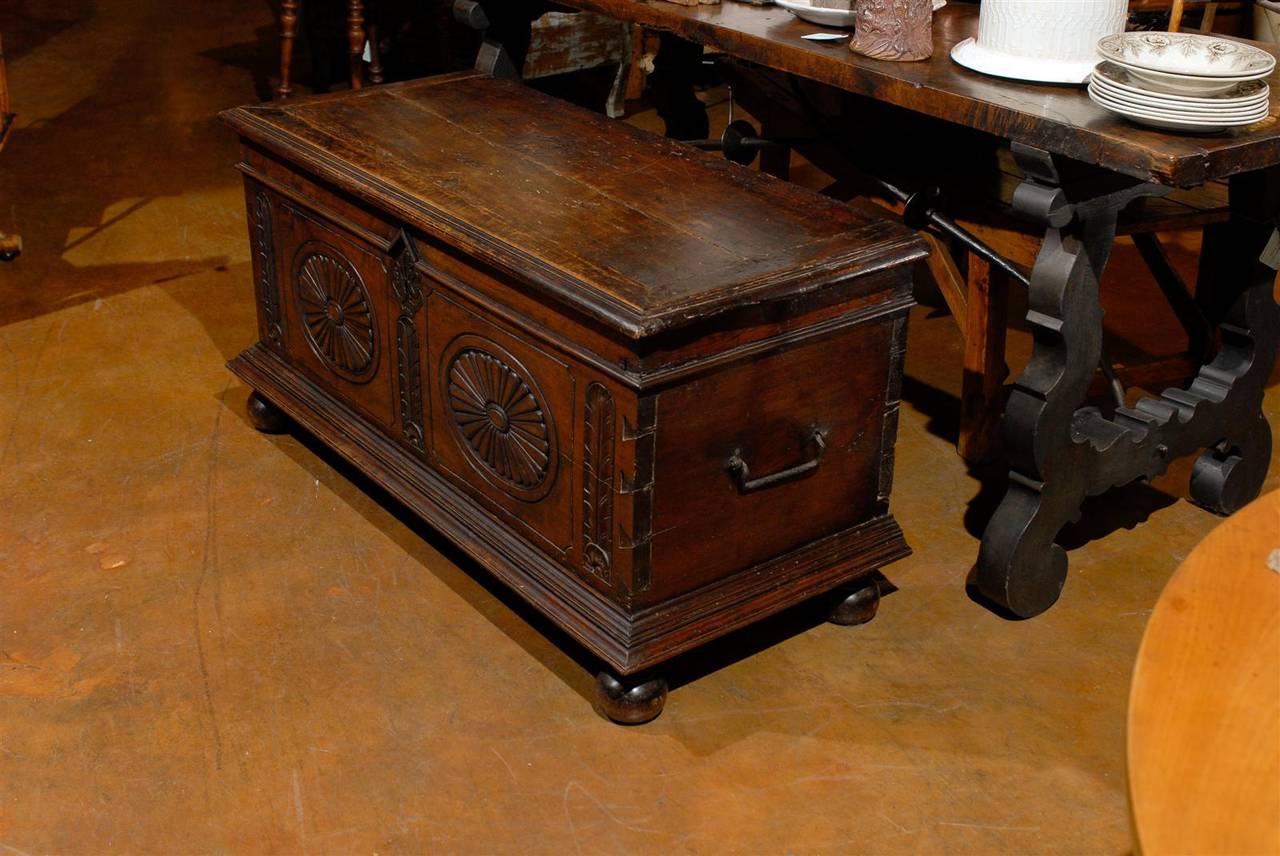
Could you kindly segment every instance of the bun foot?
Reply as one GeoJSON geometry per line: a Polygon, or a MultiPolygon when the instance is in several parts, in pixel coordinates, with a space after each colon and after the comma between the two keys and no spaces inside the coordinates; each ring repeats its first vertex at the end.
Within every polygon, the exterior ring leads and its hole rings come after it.
{"type": "Polygon", "coordinates": [[[655,719],[663,710],[667,696],[668,688],[666,681],[660,677],[636,682],[625,678],[621,680],[602,670],[597,676],[595,700],[597,709],[613,722],[630,725],[641,724],[655,719]]]}
{"type": "Polygon", "coordinates": [[[839,599],[829,613],[827,620],[831,623],[842,626],[852,626],[867,623],[876,616],[880,601],[880,588],[878,579],[873,575],[855,583],[853,588],[841,590],[839,599]]]}
{"type": "Polygon", "coordinates": [[[1198,504],[1215,513],[1222,515],[1231,515],[1251,502],[1259,495],[1265,481],[1272,447],[1271,429],[1264,418],[1260,417],[1246,430],[1240,443],[1224,441],[1205,451],[1194,465],[1190,485],[1191,498],[1198,504]]]}
{"type": "Polygon", "coordinates": [[[262,433],[269,434],[278,434],[288,432],[290,425],[290,420],[279,408],[260,395],[256,390],[250,394],[247,404],[247,412],[251,423],[255,429],[262,433]]]}

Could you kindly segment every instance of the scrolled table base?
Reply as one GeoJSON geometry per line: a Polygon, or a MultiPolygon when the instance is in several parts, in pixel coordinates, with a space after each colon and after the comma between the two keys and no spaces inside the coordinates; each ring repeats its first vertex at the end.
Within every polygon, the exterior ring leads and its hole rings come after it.
{"type": "Polygon", "coordinates": [[[1161,195],[1168,189],[1060,160],[1040,150],[1015,145],[1015,154],[1027,177],[1014,199],[1019,212],[1046,224],[1046,237],[1031,279],[1028,318],[1034,337],[1033,357],[1015,383],[1006,412],[1006,442],[1011,464],[1008,492],[987,526],[978,558],[978,585],[983,594],[1020,617],[1034,617],[1058,599],[1067,575],[1067,553],[1054,541],[1063,525],[1078,518],[1083,499],[1117,486],[1166,472],[1170,461],[1205,449],[1195,466],[1190,489],[1193,500],[1218,513],[1231,513],[1253,499],[1260,490],[1270,460],[1271,432],[1261,412],[1263,388],[1276,358],[1278,315],[1273,293],[1276,271],[1260,259],[1275,231],[1280,185],[1276,169],[1231,179],[1231,220],[1206,230],[1197,300],[1216,330],[1219,343],[1215,356],[1185,389],[1171,389],[1108,413],[1083,405],[1102,352],[1102,314],[1097,287],[1114,242],[1119,211],[1140,196],[1161,195]]]}

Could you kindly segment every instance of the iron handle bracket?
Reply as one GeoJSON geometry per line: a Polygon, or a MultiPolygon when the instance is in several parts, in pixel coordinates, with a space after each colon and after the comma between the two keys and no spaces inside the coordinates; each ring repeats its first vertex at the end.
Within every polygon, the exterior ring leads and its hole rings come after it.
{"type": "Polygon", "coordinates": [[[806,445],[813,445],[814,454],[806,461],[793,467],[753,479],[750,474],[750,468],[744,457],[740,447],[734,450],[726,462],[725,467],[740,494],[746,494],[766,489],[802,478],[817,470],[826,452],[828,430],[820,427],[812,427],[809,432],[806,445]]]}

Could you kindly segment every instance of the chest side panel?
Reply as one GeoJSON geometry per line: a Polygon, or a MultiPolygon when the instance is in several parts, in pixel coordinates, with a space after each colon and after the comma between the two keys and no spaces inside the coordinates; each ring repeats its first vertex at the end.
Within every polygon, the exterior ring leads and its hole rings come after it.
{"type": "Polygon", "coordinates": [[[649,603],[681,594],[755,566],[830,535],[845,531],[887,511],[887,496],[881,496],[882,459],[891,454],[892,435],[886,435],[886,395],[893,366],[894,318],[882,318],[742,363],[665,391],[656,398],[649,587],[640,599],[649,603]]]}

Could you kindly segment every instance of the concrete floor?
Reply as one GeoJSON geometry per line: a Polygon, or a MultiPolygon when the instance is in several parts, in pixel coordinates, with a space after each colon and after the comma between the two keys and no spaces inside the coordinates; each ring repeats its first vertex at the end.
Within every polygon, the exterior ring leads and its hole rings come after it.
{"type": "MultiPolygon", "coordinates": [[[[998,483],[972,475],[952,451],[961,350],[952,319],[925,307],[913,317],[894,507],[917,553],[886,571],[897,588],[872,624],[851,631],[790,615],[682,665],[665,714],[648,727],[616,728],[590,710],[591,662],[446,545],[303,439],[257,435],[244,419],[246,393],[222,364],[255,337],[249,260],[234,142],[213,117],[218,109],[259,98],[274,60],[270,8],[260,0],[208,0],[179,13],[168,0],[9,0],[0,16],[21,124],[0,162],[0,227],[24,234],[27,253],[0,271],[0,852],[11,853],[191,852],[842,853],[848,852],[1127,853],[1131,846],[1125,789],[1124,730],[1128,678],[1145,621],[1166,579],[1217,520],[1183,500],[1186,470],[1099,499],[1069,536],[1072,575],[1058,607],[1034,621],[1008,622],[968,599],[964,586],[998,483]]],[[[1144,309],[1154,292],[1136,285],[1112,297],[1113,316],[1135,318],[1148,336],[1167,330],[1144,309]]],[[[1121,252],[1117,268],[1122,287],[1133,255],[1121,252]]],[[[1267,412],[1280,416],[1280,394],[1271,389],[1267,412]]]]}

